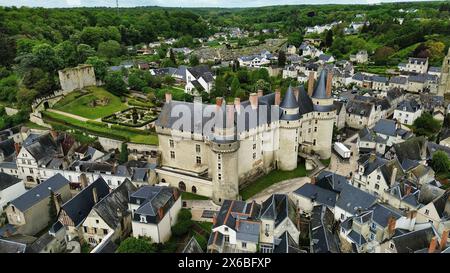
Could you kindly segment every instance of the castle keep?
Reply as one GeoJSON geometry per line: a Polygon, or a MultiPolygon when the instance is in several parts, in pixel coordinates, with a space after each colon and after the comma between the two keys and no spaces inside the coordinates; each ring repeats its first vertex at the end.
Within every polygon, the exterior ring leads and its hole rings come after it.
{"type": "Polygon", "coordinates": [[[210,197],[217,203],[222,203],[226,199],[238,200],[240,187],[257,177],[276,169],[289,171],[297,168],[299,154],[316,154],[322,159],[330,159],[331,151],[333,125],[336,113],[331,95],[332,75],[323,69],[317,82],[311,73],[307,90],[302,86],[295,88],[289,87],[282,100],[279,90],[264,96],[262,91],[251,94],[249,100],[241,102],[238,97],[232,104],[226,105],[223,98],[216,98],[216,105],[208,105],[198,102],[191,103],[172,100],[171,95],[166,93],[166,102],[156,123],[156,130],[159,139],[160,165],[156,170],[160,182],[169,184],[182,190],[210,197]]]}

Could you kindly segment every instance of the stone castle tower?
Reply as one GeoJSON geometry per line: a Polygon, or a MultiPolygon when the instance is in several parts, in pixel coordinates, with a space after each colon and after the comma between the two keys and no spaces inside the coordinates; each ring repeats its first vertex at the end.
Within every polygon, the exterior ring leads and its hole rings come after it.
{"type": "Polygon", "coordinates": [[[217,104],[216,115],[216,125],[214,128],[214,134],[210,144],[210,157],[212,166],[211,170],[213,186],[212,193],[212,200],[220,205],[225,199],[238,200],[239,192],[238,163],[238,152],[240,144],[236,136],[235,111],[234,104],[226,105],[222,102],[223,99],[217,99],[220,100],[217,104]]]}
{"type": "Polygon", "coordinates": [[[438,91],[438,95],[442,96],[447,93],[450,92],[450,47],[447,55],[444,59],[442,66],[441,73],[441,79],[438,91]]]}

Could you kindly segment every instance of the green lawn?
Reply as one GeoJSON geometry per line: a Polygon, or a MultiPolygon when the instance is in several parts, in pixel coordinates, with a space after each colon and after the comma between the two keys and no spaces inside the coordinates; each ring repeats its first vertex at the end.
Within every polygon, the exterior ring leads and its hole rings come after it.
{"type": "Polygon", "coordinates": [[[154,107],[154,104],[151,102],[144,102],[133,98],[129,98],[127,102],[129,106],[133,106],[149,108],[154,107]]]}
{"type": "MultiPolygon", "coordinates": [[[[156,135],[142,130],[142,133],[134,132],[126,130],[128,128],[123,128],[123,130],[118,129],[114,129],[88,122],[84,122],[52,112],[43,112],[44,116],[48,123],[52,125],[56,124],[88,132],[92,134],[110,138],[117,139],[124,141],[130,141],[136,143],[155,145],[158,143],[158,139],[156,135]]],[[[117,127],[122,128],[121,125],[117,127]]]]}
{"type": "Polygon", "coordinates": [[[37,124],[30,121],[28,121],[23,124],[23,126],[24,126],[31,129],[44,130],[48,130],[48,128],[42,126],[37,124]]]}
{"type": "Polygon", "coordinates": [[[303,177],[307,175],[306,169],[304,164],[299,164],[298,168],[292,171],[287,171],[275,170],[253,182],[245,188],[241,190],[240,194],[241,194],[243,200],[246,200],[255,195],[274,184],[282,181],[299,177],[303,177]]]}
{"type": "Polygon", "coordinates": [[[188,192],[182,192],[181,196],[182,198],[182,200],[208,200],[209,198],[205,196],[200,195],[188,192]]]}
{"type": "Polygon", "coordinates": [[[128,107],[125,103],[121,102],[120,98],[110,93],[103,88],[99,87],[90,87],[86,89],[90,92],[85,94],[80,91],[75,91],[69,94],[59,101],[54,107],[55,109],[90,119],[95,119],[104,117],[112,114],[119,111],[127,109],[128,107]],[[101,100],[106,99],[110,101],[104,106],[98,105],[94,107],[91,104],[92,101],[97,100],[101,100]]]}

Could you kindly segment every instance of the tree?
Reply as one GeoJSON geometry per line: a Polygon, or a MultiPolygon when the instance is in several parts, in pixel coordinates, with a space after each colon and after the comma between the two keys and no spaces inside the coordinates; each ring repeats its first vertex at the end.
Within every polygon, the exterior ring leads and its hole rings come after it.
{"type": "Polygon", "coordinates": [[[9,67],[13,62],[16,55],[16,44],[15,40],[8,36],[4,34],[0,34],[0,65],[3,66],[9,67]]]}
{"type": "Polygon", "coordinates": [[[150,242],[152,241],[147,238],[141,238],[129,237],[120,243],[119,247],[117,249],[117,253],[155,253],[156,251],[156,247],[150,242]]]}
{"type": "Polygon", "coordinates": [[[176,65],[177,63],[177,62],[173,49],[171,48],[169,52],[169,57],[173,64],[176,65]]]}
{"type": "Polygon", "coordinates": [[[54,193],[51,189],[50,193],[50,197],[48,206],[49,206],[48,210],[49,214],[49,225],[53,224],[57,219],[57,212],[58,214],[56,207],[56,198],[54,193]]]}
{"type": "Polygon", "coordinates": [[[197,56],[193,54],[192,54],[189,59],[190,66],[195,66],[199,65],[199,60],[197,56]]]}
{"type": "Polygon", "coordinates": [[[110,41],[102,42],[100,43],[98,47],[98,55],[102,57],[109,58],[111,58],[118,57],[122,51],[121,46],[118,42],[113,40],[108,40],[110,41]]]}
{"type": "Polygon", "coordinates": [[[221,75],[220,75],[216,77],[216,80],[214,85],[211,91],[211,97],[214,101],[215,97],[224,97],[227,92],[227,86],[224,77],[221,75]]]}
{"type": "Polygon", "coordinates": [[[302,34],[303,33],[297,32],[292,32],[288,37],[288,44],[291,44],[297,47],[299,47],[302,43],[304,38],[302,34]]]}
{"type": "Polygon", "coordinates": [[[440,130],[441,125],[439,121],[433,118],[433,117],[430,113],[426,112],[424,112],[421,116],[414,121],[413,126],[413,130],[416,135],[421,136],[433,137],[433,135],[437,134],[440,130]]]}
{"type": "Polygon", "coordinates": [[[231,90],[232,96],[236,97],[236,96],[238,93],[240,89],[240,83],[238,78],[236,77],[234,77],[231,84],[231,90]]]}
{"type": "Polygon", "coordinates": [[[32,54],[33,58],[32,65],[41,69],[47,72],[55,73],[60,67],[61,69],[63,64],[62,59],[58,57],[54,49],[48,44],[43,44],[39,44],[33,47],[32,54]]]}
{"type": "Polygon", "coordinates": [[[450,161],[447,155],[444,151],[438,151],[434,153],[432,157],[431,166],[436,173],[446,173],[449,171],[450,167],[450,161]]]}
{"type": "Polygon", "coordinates": [[[257,81],[255,85],[255,90],[263,90],[265,94],[270,90],[270,83],[262,79],[261,79],[257,81]]]}
{"type": "Polygon", "coordinates": [[[280,67],[284,67],[286,63],[286,55],[284,51],[282,50],[280,50],[278,56],[278,66],[280,67]]]}
{"type": "Polygon", "coordinates": [[[87,64],[91,64],[94,68],[95,75],[97,80],[104,81],[107,74],[108,68],[108,63],[103,60],[97,57],[89,57],[86,61],[87,64]]]}
{"type": "Polygon", "coordinates": [[[119,162],[120,164],[124,164],[124,163],[128,162],[128,158],[129,154],[127,145],[126,143],[122,143],[121,148],[121,150],[119,156],[119,162]]]}
{"type": "Polygon", "coordinates": [[[330,29],[329,29],[326,34],[325,41],[325,46],[328,47],[332,46],[333,42],[333,31],[330,29]]]}
{"type": "Polygon", "coordinates": [[[76,62],[79,64],[85,63],[89,58],[95,56],[96,53],[94,49],[90,46],[86,44],[80,44],[77,46],[76,53],[76,62]]]}
{"type": "Polygon", "coordinates": [[[376,49],[374,54],[373,59],[374,60],[376,65],[385,65],[387,62],[390,56],[395,53],[395,49],[392,48],[387,46],[384,46],[376,49]]]}
{"type": "Polygon", "coordinates": [[[141,77],[142,75],[141,71],[134,71],[130,73],[128,80],[128,84],[130,88],[131,89],[139,91],[142,91],[143,88],[146,87],[146,83],[144,79],[141,77]]]}
{"type": "Polygon", "coordinates": [[[107,90],[119,96],[121,96],[123,93],[127,92],[127,87],[122,75],[120,72],[111,72],[110,74],[109,72],[105,79],[105,86],[107,90]]]}

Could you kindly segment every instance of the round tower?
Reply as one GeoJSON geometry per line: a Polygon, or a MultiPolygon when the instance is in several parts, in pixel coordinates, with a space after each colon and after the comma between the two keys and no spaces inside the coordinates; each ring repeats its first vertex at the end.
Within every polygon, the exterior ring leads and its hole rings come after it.
{"type": "Polygon", "coordinates": [[[238,165],[238,158],[239,142],[236,135],[235,113],[234,104],[229,105],[224,105],[216,111],[213,137],[210,141],[211,153],[211,171],[213,187],[213,191],[212,198],[215,203],[220,204],[226,199],[237,200],[239,196],[238,165]]]}
{"type": "Polygon", "coordinates": [[[332,88],[332,83],[333,75],[331,70],[327,72],[324,68],[320,75],[311,97],[313,104],[314,111],[313,116],[313,127],[312,134],[313,143],[312,150],[319,155],[321,159],[327,159],[331,157],[332,141],[333,127],[336,116],[336,112],[331,94],[332,88]]]}
{"type": "Polygon", "coordinates": [[[281,114],[279,124],[279,140],[278,163],[278,168],[285,171],[293,170],[297,168],[298,158],[298,140],[300,121],[299,104],[296,96],[291,86],[290,85],[280,105],[281,114]]]}

